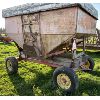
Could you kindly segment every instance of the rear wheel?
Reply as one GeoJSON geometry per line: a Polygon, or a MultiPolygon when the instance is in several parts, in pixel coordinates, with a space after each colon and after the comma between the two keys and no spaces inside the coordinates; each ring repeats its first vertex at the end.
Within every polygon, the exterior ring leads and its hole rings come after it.
{"type": "Polygon", "coordinates": [[[78,87],[78,78],[74,71],[70,68],[64,67],[60,67],[62,68],[58,68],[54,71],[53,76],[53,80],[54,86],[60,88],[63,92],[68,93],[70,93],[75,92],[78,87]]]}
{"type": "Polygon", "coordinates": [[[16,58],[14,57],[10,57],[6,59],[6,67],[8,74],[16,74],[18,71],[18,62],[16,58]]]}

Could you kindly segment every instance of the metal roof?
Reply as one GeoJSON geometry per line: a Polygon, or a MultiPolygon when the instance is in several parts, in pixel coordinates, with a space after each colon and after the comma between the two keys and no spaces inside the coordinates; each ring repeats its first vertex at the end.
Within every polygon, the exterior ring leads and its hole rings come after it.
{"type": "Polygon", "coordinates": [[[91,15],[97,19],[98,19],[98,13],[96,9],[94,8],[92,4],[88,3],[29,3],[25,4],[9,8],[5,9],[2,10],[2,16],[4,17],[8,17],[20,15],[26,14],[39,12],[44,11],[56,9],[65,8],[69,7],[78,6],[85,10],[87,12],[91,15]]]}

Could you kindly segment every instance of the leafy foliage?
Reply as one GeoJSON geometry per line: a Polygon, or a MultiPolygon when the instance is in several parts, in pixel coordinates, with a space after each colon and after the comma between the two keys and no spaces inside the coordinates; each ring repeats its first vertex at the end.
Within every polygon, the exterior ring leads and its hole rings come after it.
{"type": "Polygon", "coordinates": [[[0,28],[0,34],[3,33],[5,33],[5,28],[0,28]]]}

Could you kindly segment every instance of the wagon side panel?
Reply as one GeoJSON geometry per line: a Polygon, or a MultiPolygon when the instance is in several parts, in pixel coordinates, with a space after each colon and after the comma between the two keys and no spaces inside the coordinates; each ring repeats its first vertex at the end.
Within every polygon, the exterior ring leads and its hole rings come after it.
{"type": "Polygon", "coordinates": [[[48,53],[53,49],[69,38],[74,34],[75,34],[76,24],[76,23],[77,7],[72,7],[74,8],[69,8],[56,10],[45,12],[41,12],[40,15],[40,22],[41,22],[40,24],[41,34],[43,45],[45,49],[45,53],[48,53]]]}
{"type": "Polygon", "coordinates": [[[22,49],[23,47],[23,43],[24,43],[23,39],[22,28],[21,16],[15,16],[17,17],[13,17],[7,18],[5,20],[5,24],[6,32],[10,38],[14,40],[22,49]]]}
{"type": "Polygon", "coordinates": [[[40,28],[39,24],[40,22],[39,17],[39,13],[37,13],[33,14],[23,15],[22,17],[23,29],[22,27],[24,38],[24,46],[28,54],[29,50],[32,54],[33,51],[36,51],[36,54],[32,56],[36,56],[37,53],[38,57],[41,53],[41,48],[40,33],[40,28]],[[34,49],[29,49],[29,47],[32,48],[34,49]]]}
{"type": "Polygon", "coordinates": [[[77,29],[76,33],[80,33],[81,35],[84,34],[95,34],[96,32],[96,19],[91,16],[87,13],[79,8],[78,11],[77,25],[77,29]]]}

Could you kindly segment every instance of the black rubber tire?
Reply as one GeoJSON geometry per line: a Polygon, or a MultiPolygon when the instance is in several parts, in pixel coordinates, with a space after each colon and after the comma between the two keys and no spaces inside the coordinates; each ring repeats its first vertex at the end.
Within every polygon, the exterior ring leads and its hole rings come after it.
{"type": "Polygon", "coordinates": [[[78,77],[77,76],[73,69],[66,67],[62,67],[58,68],[54,71],[53,76],[53,83],[54,87],[59,88],[57,81],[57,76],[62,73],[67,75],[69,78],[71,82],[71,86],[67,89],[62,89],[60,88],[65,94],[70,93],[74,93],[77,89],[79,85],[78,77]]]}
{"type": "Polygon", "coordinates": [[[85,56],[87,56],[87,60],[88,60],[90,64],[89,69],[91,70],[84,70],[87,72],[93,71],[95,64],[94,60],[88,55],[85,56]]]}
{"type": "Polygon", "coordinates": [[[7,58],[5,63],[6,65],[6,69],[8,73],[8,74],[13,75],[11,74],[16,74],[18,71],[18,60],[14,57],[10,57],[8,58],[7,58]],[[10,71],[7,64],[7,63],[9,60],[11,64],[10,69],[10,71]]]}

